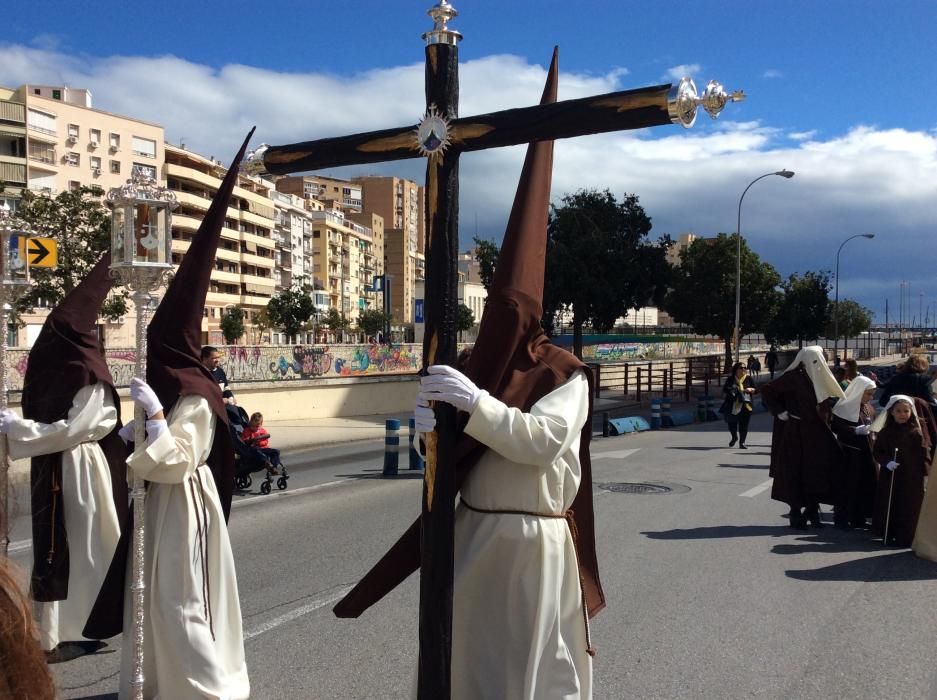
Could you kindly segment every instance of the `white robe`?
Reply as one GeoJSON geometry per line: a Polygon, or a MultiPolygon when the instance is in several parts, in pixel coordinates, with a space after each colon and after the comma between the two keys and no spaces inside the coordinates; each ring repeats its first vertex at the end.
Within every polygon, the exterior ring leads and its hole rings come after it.
{"type": "MultiPolygon", "coordinates": [[[[592,660],[588,653],[577,558],[571,533],[565,519],[512,514],[478,513],[458,504],[455,519],[455,543],[452,664],[452,700],[506,699],[517,700],[587,699],[592,697],[592,660]]],[[[461,490],[463,500],[475,508],[561,514],[571,507],[581,482],[580,433],[588,417],[588,383],[581,371],[539,401],[525,414],[484,393],[464,431],[490,448],[473,468],[461,490]]]]}
{"type": "MultiPolygon", "coordinates": [[[[212,446],[216,419],[204,397],[192,395],[179,398],[168,417],[169,430],[128,460],[128,465],[149,482],[146,498],[146,604],[144,653],[145,697],[178,700],[205,698],[235,700],[249,697],[250,689],[244,653],[241,615],[233,555],[218,493],[206,461],[212,446]]],[[[130,698],[133,667],[133,633],[131,560],[128,564],[124,619],[124,637],[119,698],[130,698]]]]}
{"type": "Polygon", "coordinates": [[[106,436],[116,425],[117,413],[109,386],[101,382],[81,388],[76,394],[66,418],[49,424],[28,420],[17,420],[11,425],[8,435],[10,455],[15,459],[62,452],[61,504],[63,509],[69,549],[69,571],[67,599],[60,601],[35,604],[43,650],[52,650],[62,641],[83,641],[82,632],[107,571],[120,535],[120,525],[114,505],[110,471],[104,453],[96,441],[106,436]]]}

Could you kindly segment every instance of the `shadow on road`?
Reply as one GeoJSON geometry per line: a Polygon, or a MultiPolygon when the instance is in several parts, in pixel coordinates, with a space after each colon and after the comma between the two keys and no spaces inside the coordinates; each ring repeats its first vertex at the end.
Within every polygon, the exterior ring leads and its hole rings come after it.
{"type": "Polygon", "coordinates": [[[389,479],[393,480],[406,479],[423,479],[423,470],[418,470],[400,469],[397,475],[385,477],[380,468],[375,470],[365,470],[361,472],[353,474],[336,474],[335,478],[358,479],[389,479]]]}
{"type": "Polygon", "coordinates": [[[787,570],[785,575],[794,579],[808,581],[847,581],[870,582],[915,581],[937,579],[937,564],[917,557],[907,549],[809,570],[787,570]]]}
{"type": "Polygon", "coordinates": [[[656,532],[650,531],[640,533],[651,539],[672,540],[713,539],[720,538],[749,537],[770,536],[778,537],[791,535],[792,531],[787,525],[770,526],[759,525],[725,525],[683,529],[676,529],[656,532]]]}
{"type": "Polygon", "coordinates": [[[716,466],[720,468],[748,469],[756,469],[767,470],[770,466],[766,464],[739,464],[717,463],[716,466]]]}

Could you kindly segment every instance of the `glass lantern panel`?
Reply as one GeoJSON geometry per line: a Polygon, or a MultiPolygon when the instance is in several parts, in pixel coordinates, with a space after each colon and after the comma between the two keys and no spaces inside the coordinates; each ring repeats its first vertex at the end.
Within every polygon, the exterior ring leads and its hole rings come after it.
{"type": "Polygon", "coordinates": [[[146,203],[140,203],[135,206],[134,215],[134,239],[136,243],[135,262],[158,263],[167,264],[166,253],[167,223],[168,213],[165,207],[146,203]]]}
{"type": "Polygon", "coordinates": [[[121,206],[115,206],[112,211],[111,226],[111,244],[112,264],[118,264],[130,262],[127,258],[124,247],[124,232],[126,219],[125,208],[121,206]]]}
{"type": "Polygon", "coordinates": [[[25,258],[25,253],[27,237],[24,233],[15,232],[3,235],[3,248],[0,257],[0,281],[5,285],[27,284],[29,280],[28,271],[25,258]]]}

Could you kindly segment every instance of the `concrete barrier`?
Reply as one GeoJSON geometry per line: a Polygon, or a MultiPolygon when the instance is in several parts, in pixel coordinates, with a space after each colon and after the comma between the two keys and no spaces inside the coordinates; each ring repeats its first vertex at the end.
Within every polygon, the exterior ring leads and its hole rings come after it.
{"type": "Polygon", "coordinates": [[[609,422],[609,433],[614,436],[621,435],[628,433],[639,432],[650,430],[651,426],[645,418],[638,416],[612,419],[609,422]]]}

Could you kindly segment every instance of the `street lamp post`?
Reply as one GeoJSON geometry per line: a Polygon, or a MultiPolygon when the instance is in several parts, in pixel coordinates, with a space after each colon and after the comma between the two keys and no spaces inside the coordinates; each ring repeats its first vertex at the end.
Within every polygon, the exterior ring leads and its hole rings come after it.
{"type": "Polygon", "coordinates": [[[779,176],[789,179],[793,177],[795,173],[785,169],[765,174],[756,178],[750,182],[743,192],[739,200],[736,237],[737,241],[736,297],[735,306],[735,324],[734,328],[735,338],[735,363],[739,362],[740,358],[740,345],[741,341],[740,324],[740,297],[741,292],[740,288],[741,276],[741,235],[740,231],[741,213],[742,202],[747,192],[755,183],[764,178],[771,176],[779,176]]]}
{"type": "Polygon", "coordinates": [[[838,298],[839,276],[839,266],[840,252],[847,242],[856,238],[863,238],[870,239],[874,238],[874,234],[856,234],[845,239],[839,246],[836,257],[835,288],[835,296],[833,322],[834,338],[834,350],[833,355],[834,363],[838,355],[838,298]]]}

